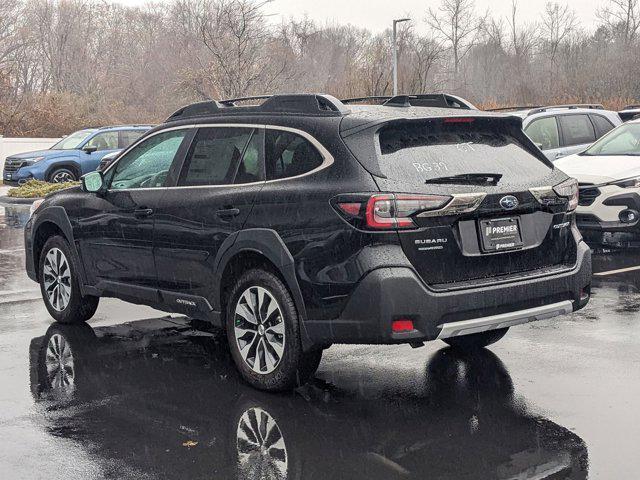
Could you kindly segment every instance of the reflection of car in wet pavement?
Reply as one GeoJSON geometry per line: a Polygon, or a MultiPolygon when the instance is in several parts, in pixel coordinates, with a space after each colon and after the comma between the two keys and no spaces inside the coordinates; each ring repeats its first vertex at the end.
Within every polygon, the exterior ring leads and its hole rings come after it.
{"type": "Polygon", "coordinates": [[[44,336],[32,339],[30,347],[31,387],[48,432],[77,441],[93,454],[109,460],[113,472],[130,472],[133,479],[143,474],[161,478],[254,478],[258,479],[311,478],[476,478],[587,478],[587,450],[581,438],[547,419],[528,414],[526,405],[515,399],[513,383],[503,363],[489,350],[466,355],[447,348],[437,352],[428,360],[423,377],[406,393],[387,391],[367,392],[357,380],[340,388],[319,380],[291,394],[275,395],[257,391],[241,383],[220,337],[194,330],[182,319],[153,319],[109,327],[51,325],[44,336]]]}

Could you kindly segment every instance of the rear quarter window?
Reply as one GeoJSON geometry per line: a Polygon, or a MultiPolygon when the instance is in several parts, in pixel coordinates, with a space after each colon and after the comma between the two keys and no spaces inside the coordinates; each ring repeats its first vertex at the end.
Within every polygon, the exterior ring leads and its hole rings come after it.
{"type": "Polygon", "coordinates": [[[593,115],[589,115],[595,127],[596,131],[596,136],[599,138],[603,136],[607,133],[614,128],[614,125],[606,118],[600,115],[593,115]]]}
{"type": "Polygon", "coordinates": [[[440,125],[428,123],[408,126],[395,126],[383,128],[379,133],[380,165],[382,172],[387,178],[406,180],[415,179],[423,182],[437,177],[473,173],[500,173],[504,180],[516,183],[548,175],[551,168],[528,150],[520,140],[503,128],[469,124],[440,125]]]}

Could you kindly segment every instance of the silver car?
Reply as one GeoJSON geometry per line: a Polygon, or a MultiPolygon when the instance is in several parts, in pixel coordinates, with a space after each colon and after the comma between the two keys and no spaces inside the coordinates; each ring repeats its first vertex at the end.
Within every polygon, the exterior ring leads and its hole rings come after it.
{"type": "Polygon", "coordinates": [[[560,158],[583,151],[595,141],[614,128],[623,123],[618,113],[614,111],[605,110],[602,105],[589,104],[571,105],[528,107],[514,107],[495,109],[501,111],[507,111],[523,119],[523,128],[525,132],[543,152],[549,160],[554,161],[560,158]]]}

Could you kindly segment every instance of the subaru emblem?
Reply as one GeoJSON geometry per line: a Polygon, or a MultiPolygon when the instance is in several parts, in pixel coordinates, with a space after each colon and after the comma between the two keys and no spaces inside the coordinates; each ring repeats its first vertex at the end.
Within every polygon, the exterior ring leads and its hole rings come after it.
{"type": "Polygon", "coordinates": [[[512,195],[508,195],[501,198],[499,202],[502,208],[506,210],[512,210],[516,208],[519,204],[519,203],[518,199],[514,196],[512,195]]]}

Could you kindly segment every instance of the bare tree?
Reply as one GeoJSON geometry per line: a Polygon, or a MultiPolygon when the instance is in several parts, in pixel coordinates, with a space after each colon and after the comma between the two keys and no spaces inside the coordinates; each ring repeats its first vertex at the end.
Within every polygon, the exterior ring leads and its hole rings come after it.
{"type": "Polygon", "coordinates": [[[470,50],[478,41],[486,16],[480,17],[476,13],[474,0],[442,0],[437,10],[429,8],[427,12],[426,22],[451,50],[453,59],[453,68],[456,75],[459,71],[461,62],[466,56],[470,50]]]}
{"type": "Polygon", "coordinates": [[[568,5],[562,6],[558,3],[548,2],[545,7],[545,11],[542,17],[541,24],[541,34],[545,53],[549,55],[549,59],[552,66],[556,64],[556,58],[560,47],[565,41],[569,39],[570,35],[575,32],[577,25],[577,19],[574,11],[568,5]]]}
{"type": "Polygon", "coordinates": [[[201,38],[209,57],[205,74],[209,83],[208,87],[212,93],[225,97],[235,97],[253,93],[256,89],[271,90],[276,87],[286,71],[286,59],[268,53],[272,40],[267,27],[263,8],[270,0],[259,2],[248,0],[213,0],[202,2],[198,25],[201,38]]]}
{"type": "Polygon", "coordinates": [[[640,28],[640,0],[608,0],[608,4],[597,11],[597,16],[610,32],[620,35],[625,45],[629,45],[637,39],[640,28]]]}

